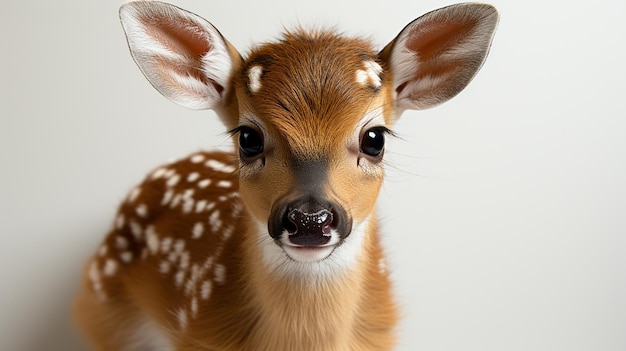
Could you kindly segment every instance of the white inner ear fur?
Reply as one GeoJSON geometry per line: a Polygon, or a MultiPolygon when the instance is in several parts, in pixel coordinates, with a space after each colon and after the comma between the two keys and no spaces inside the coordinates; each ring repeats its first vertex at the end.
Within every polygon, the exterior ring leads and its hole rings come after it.
{"type": "Polygon", "coordinates": [[[381,87],[382,83],[380,76],[383,70],[381,66],[377,63],[373,61],[364,61],[363,63],[364,69],[360,69],[356,71],[356,81],[360,84],[366,86],[371,86],[377,89],[381,87]]]}
{"type": "Polygon", "coordinates": [[[406,42],[409,36],[405,35],[398,38],[391,55],[391,67],[393,67],[393,82],[394,100],[397,96],[397,92],[396,90],[398,86],[413,77],[417,75],[418,69],[419,55],[415,52],[412,51],[407,47],[406,42]]]}
{"type": "Polygon", "coordinates": [[[120,11],[120,17],[126,33],[130,49],[138,65],[146,77],[164,96],[185,107],[193,109],[206,109],[218,107],[222,102],[222,94],[229,89],[229,79],[232,68],[232,61],[226,44],[217,30],[209,23],[200,17],[188,12],[163,3],[151,2],[149,7],[142,3],[129,3],[123,6],[120,11]],[[177,52],[177,47],[166,40],[159,40],[159,28],[152,24],[152,19],[161,19],[171,21],[188,35],[196,35],[209,44],[210,49],[204,56],[196,58],[190,58],[181,52],[177,52]],[[177,69],[171,69],[172,64],[181,67],[194,66],[189,61],[199,60],[202,72],[210,81],[220,86],[220,90],[212,83],[206,83],[177,69]],[[163,61],[171,64],[160,65],[163,61]]]}
{"type": "Polygon", "coordinates": [[[229,90],[230,75],[232,68],[232,60],[226,44],[221,36],[213,26],[207,23],[205,27],[209,36],[208,40],[209,40],[212,47],[201,59],[202,63],[202,70],[206,76],[208,78],[218,84],[223,88],[222,92],[225,92],[229,90]]]}
{"type": "Polygon", "coordinates": [[[398,116],[406,109],[425,109],[435,106],[448,100],[463,90],[472,78],[478,71],[487,54],[498,20],[498,13],[492,6],[488,5],[466,3],[454,5],[431,12],[415,20],[404,29],[395,40],[391,54],[390,64],[393,75],[393,87],[398,116]],[[440,47],[438,52],[430,54],[428,66],[448,65],[455,68],[451,71],[445,70],[439,73],[435,70],[429,74],[422,66],[424,58],[420,57],[419,47],[411,49],[407,46],[409,39],[432,35],[444,29],[446,23],[468,24],[471,28],[464,28],[457,33],[458,37],[453,45],[440,47]],[[397,94],[397,87],[405,85],[401,92],[397,94]],[[482,63],[476,66],[476,62],[482,63]]]}
{"type": "Polygon", "coordinates": [[[248,73],[248,85],[250,92],[255,93],[256,93],[260,90],[262,86],[261,79],[263,73],[263,69],[262,66],[256,65],[249,68],[248,73]]]}

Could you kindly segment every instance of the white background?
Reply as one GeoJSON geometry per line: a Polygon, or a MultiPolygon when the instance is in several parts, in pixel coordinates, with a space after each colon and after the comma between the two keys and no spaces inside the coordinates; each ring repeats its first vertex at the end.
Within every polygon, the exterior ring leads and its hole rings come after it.
{"type": "MultiPolygon", "coordinates": [[[[402,138],[388,143],[388,177],[379,199],[386,246],[403,318],[399,328],[399,350],[626,350],[626,69],[626,1],[514,1],[494,0],[502,15],[489,59],[475,80],[459,97],[436,109],[405,113],[396,128],[402,138]]],[[[85,350],[70,321],[69,310],[82,265],[110,225],[117,203],[149,170],[163,162],[197,150],[229,146],[224,130],[213,113],[187,111],[162,98],[144,79],[130,57],[117,16],[118,1],[13,1],[2,5],[0,15],[0,349],[4,351],[85,350]]],[[[353,1],[319,0],[306,2],[275,0],[249,2],[188,0],[176,3],[209,19],[244,54],[253,43],[274,39],[282,29],[299,23],[335,25],[348,33],[369,36],[381,48],[411,20],[450,1],[353,1]]]]}

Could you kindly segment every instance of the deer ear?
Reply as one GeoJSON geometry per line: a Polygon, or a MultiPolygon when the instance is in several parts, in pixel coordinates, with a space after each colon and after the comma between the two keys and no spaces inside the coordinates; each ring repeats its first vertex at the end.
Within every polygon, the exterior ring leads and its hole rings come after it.
{"type": "Polygon", "coordinates": [[[135,61],[145,76],[156,89],[167,98],[185,107],[193,109],[207,109],[219,107],[223,104],[233,70],[240,56],[212,25],[201,17],[171,5],[155,1],[137,1],[124,4],[120,9],[120,19],[126,35],[131,53],[135,61]]]}
{"type": "Polygon", "coordinates": [[[413,21],[404,28],[396,38],[381,51],[380,56],[392,73],[398,114],[407,109],[426,109],[447,101],[462,91],[479,70],[487,55],[498,20],[497,10],[493,6],[482,4],[458,4],[431,12],[413,21]]]}

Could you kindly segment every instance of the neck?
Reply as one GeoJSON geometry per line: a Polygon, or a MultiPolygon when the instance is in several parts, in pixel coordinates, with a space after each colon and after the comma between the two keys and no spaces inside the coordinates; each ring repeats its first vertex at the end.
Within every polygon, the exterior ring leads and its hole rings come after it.
{"type": "MultiPolygon", "coordinates": [[[[371,307],[381,303],[390,305],[389,284],[386,276],[380,269],[381,251],[375,232],[376,224],[372,221],[362,232],[352,234],[363,236],[345,245],[357,244],[359,250],[350,267],[336,266],[332,269],[318,267],[332,262],[299,263],[293,261],[281,270],[267,265],[267,260],[263,256],[268,250],[258,247],[258,240],[250,240],[245,257],[253,308],[258,314],[258,321],[253,331],[254,349],[261,350],[302,349],[302,345],[309,345],[309,350],[344,350],[358,349],[359,342],[364,342],[361,333],[371,319],[379,319],[371,307]],[[371,292],[382,292],[382,296],[376,296],[371,292]],[[295,271],[286,271],[295,267],[295,271]]],[[[333,260],[332,256],[325,260],[333,260]]]]}

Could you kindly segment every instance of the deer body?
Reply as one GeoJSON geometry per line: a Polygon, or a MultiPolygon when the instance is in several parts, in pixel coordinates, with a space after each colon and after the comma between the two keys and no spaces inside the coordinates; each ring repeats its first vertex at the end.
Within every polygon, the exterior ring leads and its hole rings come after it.
{"type": "Polygon", "coordinates": [[[110,232],[86,266],[85,277],[75,308],[78,322],[97,350],[384,350],[392,349],[397,313],[382,252],[374,208],[383,175],[384,138],[403,109],[431,107],[454,96],[471,80],[486,56],[498,15],[489,5],[462,4],[430,13],[409,24],[387,47],[377,54],[368,42],[323,31],[286,33],[281,41],[259,46],[245,60],[206,20],[171,5],[152,1],[127,3],[120,12],[133,57],[149,81],[165,96],[188,108],[214,109],[232,134],[237,153],[201,152],[155,169],[123,202],[110,232]]]}

